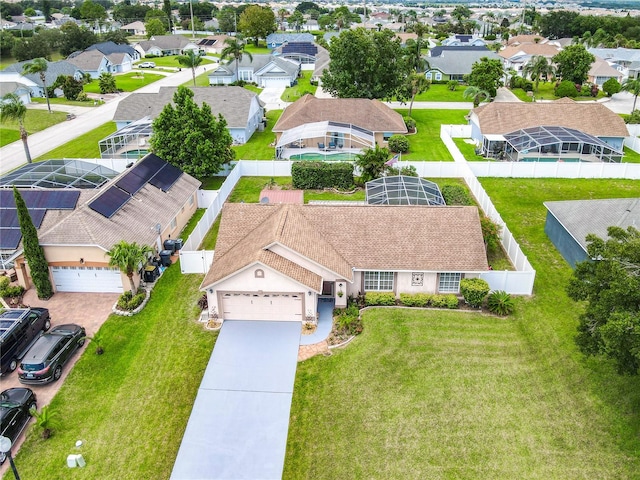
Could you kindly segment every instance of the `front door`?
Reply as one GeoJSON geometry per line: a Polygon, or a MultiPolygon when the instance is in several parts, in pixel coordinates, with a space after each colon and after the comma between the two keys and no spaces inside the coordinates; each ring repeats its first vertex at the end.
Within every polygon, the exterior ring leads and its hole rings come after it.
{"type": "Polygon", "coordinates": [[[323,281],[322,293],[320,294],[323,296],[333,296],[334,294],[334,287],[335,283],[333,282],[327,281],[323,281]]]}

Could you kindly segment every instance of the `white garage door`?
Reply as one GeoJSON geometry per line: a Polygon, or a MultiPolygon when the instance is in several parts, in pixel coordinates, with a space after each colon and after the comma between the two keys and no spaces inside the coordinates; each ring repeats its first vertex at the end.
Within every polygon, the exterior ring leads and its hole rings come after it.
{"type": "Polygon", "coordinates": [[[287,321],[303,321],[303,310],[302,293],[266,293],[234,292],[222,294],[222,302],[223,318],[226,320],[264,320],[287,321]]]}
{"type": "Polygon", "coordinates": [[[272,78],[263,78],[262,83],[263,88],[271,88],[290,87],[290,79],[287,77],[274,77],[272,78]]]}
{"type": "Polygon", "coordinates": [[[106,267],[52,267],[52,272],[56,290],[60,292],[87,292],[110,293],[123,293],[123,287],[120,272],[119,270],[106,267]]]}

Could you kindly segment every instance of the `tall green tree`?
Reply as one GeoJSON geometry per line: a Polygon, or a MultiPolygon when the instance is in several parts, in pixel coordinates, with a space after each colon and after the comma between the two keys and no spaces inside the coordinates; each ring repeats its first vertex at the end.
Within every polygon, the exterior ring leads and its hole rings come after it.
{"type": "Polygon", "coordinates": [[[390,99],[396,95],[401,87],[408,72],[406,62],[400,42],[393,32],[387,29],[373,32],[362,28],[344,31],[338,36],[333,38],[329,46],[330,60],[329,66],[324,72],[322,78],[323,89],[337,97],[349,98],[390,99]]]}
{"type": "Polygon", "coordinates": [[[22,102],[19,96],[13,93],[8,93],[1,98],[0,105],[0,121],[15,121],[18,123],[20,134],[24,149],[27,163],[32,163],[31,157],[28,144],[28,134],[24,125],[24,119],[27,112],[27,108],[22,102]]]}
{"type": "Polygon", "coordinates": [[[204,102],[199,108],[193,100],[194,92],[188,88],[180,86],[176,91],[173,98],[173,104],[166,105],[161,113],[153,122],[153,134],[150,140],[154,152],[160,157],[190,174],[200,178],[217,174],[223,164],[227,164],[235,158],[235,152],[231,148],[232,138],[227,128],[227,121],[220,115],[217,120],[212,114],[210,106],[204,102]]]}
{"type": "Polygon", "coordinates": [[[63,56],[67,56],[76,51],[81,51],[94,44],[97,43],[98,37],[91,31],[84,26],[80,27],[76,24],[72,22],[68,22],[61,27],[63,35],[60,48],[60,52],[63,56]]]}
{"type": "Polygon", "coordinates": [[[367,182],[383,176],[389,167],[386,163],[389,159],[390,151],[386,148],[375,145],[375,147],[367,149],[363,152],[357,155],[354,163],[360,170],[360,178],[362,182],[367,182]]]}
{"type": "Polygon", "coordinates": [[[595,56],[588,52],[583,44],[574,44],[568,46],[553,57],[552,60],[556,65],[556,70],[559,77],[563,80],[567,80],[580,85],[586,81],[591,66],[595,60],[595,56]]]}
{"type": "Polygon", "coordinates": [[[430,80],[427,79],[423,73],[413,72],[407,76],[403,85],[399,92],[398,97],[400,101],[410,101],[408,114],[411,118],[413,104],[416,96],[430,89],[431,84],[430,80]]]}
{"type": "Polygon", "coordinates": [[[177,59],[180,64],[181,65],[187,68],[190,68],[192,72],[193,84],[194,88],[196,85],[196,77],[195,72],[197,67],[201,64],[203,59],[201,55],[193,50],[187,50],[186,54],[178,56],[177,59]]]}
{"type": "Polygon", "coordinates": [[[237,20],[237,14],[236,10],[233,6],[225,5],[220,10],[217,15],[218,22],[219,28],[221,32],[236,32],[237,20]]]}
{"type": "Polygon", "coordinates": [[[467,81],[470,86],[474,86],[489,93],[490,97],[495,97],[498,88],[503,85],[502,80],[504,73],[503,65],[500,59],[490,59],[487,57],[482,57],[481,59],[473,64],[471,73],[468,76],[467,81]]]}
{"type": "Polygon", "coordinates": [[[264,7],[256,5],[251,5],[241,14],[238,20],[238,28],[243,34],[246,37],[252,38],[255,45],[257,46],[260,39],[266,37],[277,30],[275,15],[272,9],[268,7],[264,7]]]}
{"type": "Polygon", "coordinates": [[[634,95],[634,100],[631,112],[632,114],[636,109],[637,98],[640,94],[640,79],[637,78],[635,79],[628,78],[628,79],[624,81],[621,87],[621,91],[626,91],[634,95]]]}
{"type": "MultiPolygon", "coordinates": [[[[11,55],[18,61],[25,61],[40,57],[51,59],[52,47],[49,41],[43,35],[37,34],[30,38],[15,38],[11,51],[11,55]]],[[[9,32],[6,34],[12,36],[9,32]]]]}
{"type": "Polygon", "coordinates": [[[52,114],[49,98],[48,91],[46,83],[46,73],[48,69],[48,61],[44,58],[36,58],[31,62],[23,65],[23,74],[36,74],[39,76],[43,89],[47,104],[48,112],[52,114]]]}
{"type": "Polygon", "coordinates": [[[549,62],[547,58],[543,56],[533,56],[523,69],[523,75],[528,76],[534,83],[534,87],[536,92],[538,91],[540,79],[544,78],[548,81],[555,72],[555,67],[549,62]]]}
{"type": "Polygon", "coordinates": [[[614,360],[620,373],[637,375],[640,371],[640,230],[631,226],[626,229],[612,226],[608,228],[608,239],[603,239],[592,234],[587,236],[587,250],[590,260],[578,263],[567,288],[568,295],[574,300],[586,302],[584,311],[581,315],[576,341],[583,352],[590,355],[603,354],[614,360]]]}
{"type": "Polygon", "coordinates": [[[163,7],[162,9],[166,15],[168,19],[169,27],[169,31],[172,35],[173,31],[173,20],[172,9],[170,0],[163,0],[163,7]]]}
{"type": "Polygon", "coordinates": [[[107,18],[107,14],[105,8],[101,5],[90,0],[85,0],[80,7],[81,18],[90,22],[101,21],[107,18]]]}
{"type": "Polygon", "coordinates": [[[166,24],[159,18],[155,17],[150,19],[145,23],[145,27],[147,39],[149,39],[155,36],[158,36],[166,34],[167,30],[166,24]]]}
{"type": "Polygon", "coordinates": [[[117,268],[129,278],[131,292],[135,293],[136,288],[133,278],[135,272],[145,263],[149,256],[153,253],[153,249],[147,245],[139,245],[135,242],[131,243],[122,240],[111,248],[107,253],[109,257],[109,265],[117,268]]]}
{"type": "Polygon", "coordinates": [[[245,43],[240,39],[236,37],[230,37],[225,40],[225,46],[221,52],[221,61],[227,59],[232,59],[235,61],[236,71],[236,75],[238,71],[238,64],[242,59],[244,55],[247,55],[250,60],[253,61],[253,57],[250,53],[245,51],[245,43]]]}
{"type": "Polygon", "coordinates": [[[48,262],[45,257],[44,252],[39,242],[37,230],[34,225],[25,203],[20,193],[14,185],[13,191],[19,224],[22,235],[22,240],[24,256],[29,266],[31,276],[39,299],[47,300],[53,295],[53,290],[50,279],[48,262]]]}
{"type": "Polygon", "coordinates": [[[492,97],[487,91],[480,88],[474,85],[467,87],[463,93],[463,98],[472,100],[474,107],[475,108],[479,106],[480,102],[485,101],[483,100],[487,100],[492,97]]]}

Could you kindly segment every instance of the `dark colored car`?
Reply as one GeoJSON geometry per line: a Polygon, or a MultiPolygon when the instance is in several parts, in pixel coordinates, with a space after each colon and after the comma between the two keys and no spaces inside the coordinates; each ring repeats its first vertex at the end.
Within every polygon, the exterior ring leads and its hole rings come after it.
{"type": "MultiPolygon", "coordinates": [[[[7,437],[14,443],[31,418],[29,411],[32,408],[36,408],[36,396],[32,390],[27,388],[11,388],[0,393],[0,435],[7,437]]],[[[4,462],[6,458],[5,454],[0,451],[0,464],[4,462]]]]}
{"type": "Polygon", "coordinates": [[[65,324],[56,326],[37,340],[24,357],[18,369],[18,377],[20,382],[26,384],[42,384],[58,380],[62,374],[62,369],[74,352],[84,344],[86,335],[85,328],[75,324],[65,324]]]}
{"type": "Polygon", "coordinates": [[[50,315],[48,309],[44,308],[27,308],[25,309],[10,309],[6,310],[0,314],[0,375],[15,370],[21,360],[42,332],[48,330],[51,324],[50,315]]]}

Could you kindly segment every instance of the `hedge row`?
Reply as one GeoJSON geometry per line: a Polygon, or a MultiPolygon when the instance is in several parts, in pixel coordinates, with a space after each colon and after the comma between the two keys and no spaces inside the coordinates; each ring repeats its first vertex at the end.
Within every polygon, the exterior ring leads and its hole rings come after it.
{"type": "MultiPolygon", "coordinates": [[[[400,293],[400,303],[405,306],[414,307],[428,307],[456,309],[459,305],[459,300],[455,294],[434,294],[420,293],[412,294],[400,293]]],[[[397,304],[394,292],[367,292],[365,295],[365,304],[368,306],[392,306],[397,304]]]]}
{"type": "Polygon", "coordinates": [[[310,162],[294,162],[291,171],[293,187],[299,189],[317,189],[328,188],[349,189],[354,185],[353,172],[353,165],[346,162],[342,163],[310,162]]]}

